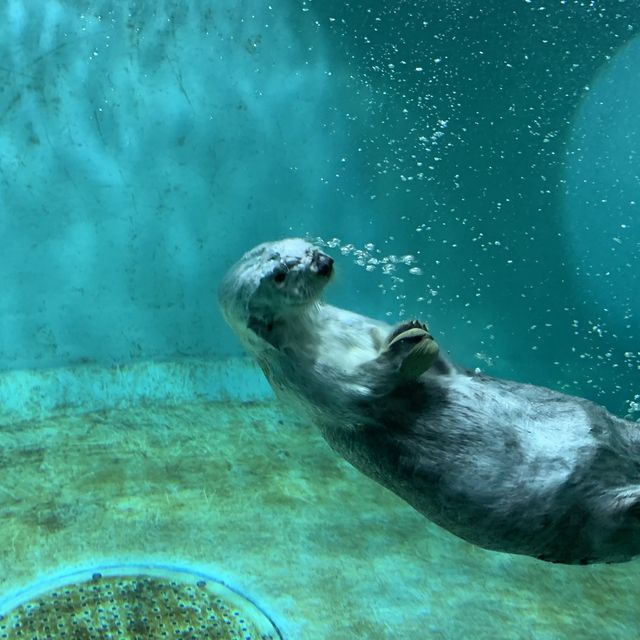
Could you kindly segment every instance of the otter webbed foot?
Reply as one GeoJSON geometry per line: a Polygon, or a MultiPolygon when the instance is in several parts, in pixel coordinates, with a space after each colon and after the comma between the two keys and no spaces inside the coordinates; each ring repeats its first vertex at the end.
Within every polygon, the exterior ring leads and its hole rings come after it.
{"type": "Polygon", "coordinates": [[[402,380],[408,380],[415,379],[431,367],[439,355],[439,347],[429,332],[426,324],[413,320],[398,325],[388,337],[386,346],[381,353],[381,357],[391,358],[398,367],[398,372],[402,380]]]}

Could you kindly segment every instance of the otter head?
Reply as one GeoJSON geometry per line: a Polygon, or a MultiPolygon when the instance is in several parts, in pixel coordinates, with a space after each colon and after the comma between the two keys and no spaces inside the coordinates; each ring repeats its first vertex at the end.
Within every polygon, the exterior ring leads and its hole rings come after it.
{"type": "Polygon", "coordinates": [[[247,346],[256,348],[256,337],[275,345],[272,335],[273,329],[277,321],[293,314],[304,313],[307,308],[317,302],[333,271],[333,259],[306,241],[296,238],[261,244],[248,252],[232,267],[223,280],[219,293],[219,300],[226,320],[247,346]]]}

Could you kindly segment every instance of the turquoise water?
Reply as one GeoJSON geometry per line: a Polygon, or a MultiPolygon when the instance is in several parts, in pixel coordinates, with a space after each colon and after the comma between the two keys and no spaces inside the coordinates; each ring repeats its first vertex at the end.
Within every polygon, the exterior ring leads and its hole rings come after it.
{"type": "MultiPolygon", "coordinates": [[[[206,370],[221,380],[207,385],[202,375],[148,367],[145,363],[200,362],[241,356],[239,346],[218,313],[215,290],[224,271],[243,251],[264,240],[294,235],[320,238],[338,258],[336,281],[328,295],[333,303],[386,320],[415,316],[426,320],[455,360],[495,375],[543,384],[598,401],[616,413],[637,419],[640,396],[640,163],[640,8],[633,2],[540,1],[347,3],[311,1],[92,2],[7,0],[0,7],[0,351],[2,417],[43,415],[60,407],[108,408],[128,401],[228,396],[241,377],[222,378],[217,365],[206,370]],[[138,382],[112,375],[113,367],[135,367],[138,382]]],[[[616,637],[636,637],[638,631],[624,626],[616,637]]],[[[237,398],[254,397],[242,386],[237,398]]]]}

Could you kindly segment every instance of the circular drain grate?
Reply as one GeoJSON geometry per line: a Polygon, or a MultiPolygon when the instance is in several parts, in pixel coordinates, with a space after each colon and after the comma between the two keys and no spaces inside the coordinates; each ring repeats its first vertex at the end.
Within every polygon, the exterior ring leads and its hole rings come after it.
{"type": "Polygon", "coordinates": [[[156,567],[122,567],[71,575],[49,582],[34,595],[25,592],[0,614],[0,640],[105,640],[109,639],[148,640],[181,638],[187,640],[229,639],[234,640],[274,640],[282,638],[275,624],[251,601],[212,578],[197,573],[156,567]]]}

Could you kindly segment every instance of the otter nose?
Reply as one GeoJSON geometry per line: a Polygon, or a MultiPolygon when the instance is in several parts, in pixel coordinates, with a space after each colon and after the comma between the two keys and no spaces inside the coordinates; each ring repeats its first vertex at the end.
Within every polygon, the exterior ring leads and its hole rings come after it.
{"type": "Polygon", "coordinates": [[[331,257],[323,253],[317,252],[313,258],[313,263],[317,269],[317,273],[322,276],[329,276],[332,272],[333,265],[334,261],[331,257]]]}

